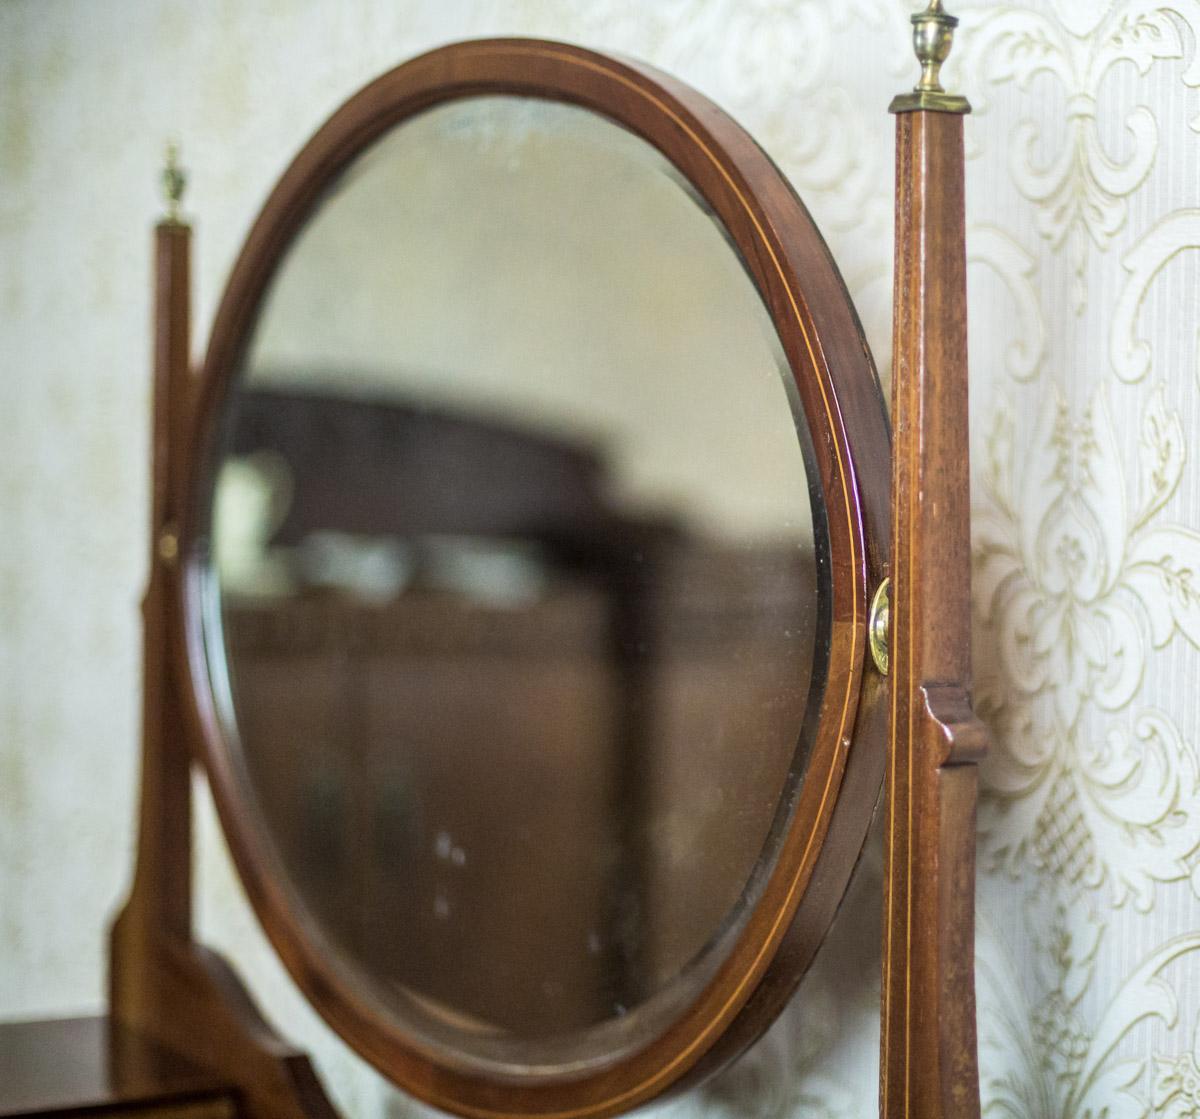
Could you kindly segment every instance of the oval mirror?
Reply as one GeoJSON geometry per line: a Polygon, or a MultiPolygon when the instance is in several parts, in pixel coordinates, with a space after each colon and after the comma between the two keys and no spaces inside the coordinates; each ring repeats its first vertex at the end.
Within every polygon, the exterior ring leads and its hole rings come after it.
{"type": "Polygon", "coordinates": [[[847,295],[811,221],[775,169],[739,129],[699,97],[650,72],[559,44],[503,42],[459,44],[399,68],[356,97],[313,139],[280,184],[250,237],[218,316],[206,369],[188,527],[185,611],[209,772],[235,857],[266,930],[311,1001],[351,1043],[397,1081],[437,1105],[468,1114],[615,1112],[717,1067],[764,1028],[811,958],[845,886],[878,792],[882,755],[870,732],[879,678],[864,677],[866,599],[880,576],[886,512],[886,428],[877,384],[847,295]]]}

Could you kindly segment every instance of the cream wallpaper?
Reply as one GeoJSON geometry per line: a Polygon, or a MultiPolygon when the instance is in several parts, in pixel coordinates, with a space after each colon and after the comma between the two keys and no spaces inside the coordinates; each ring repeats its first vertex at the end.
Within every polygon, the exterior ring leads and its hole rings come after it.
{"type": "MultiPolygon", "coordinates": [[[[962,29],[947,77],[976,104],[968,128],[977,699],[996,736],[981,810],[978,963],[984,1112],[999,1119],[1200,1117],[1200,467],[1188,440],[1200,427],[1200,33],[1198,0],[961,0],[962,29]]],[[[103,929],[126,887],[136,769],[139,592],[144,577],[148,382],[149,226],[158,210],[156,176],[164,139],[178,136],[193,176],[187,207],[196,219],[197,351],[241,237],[274,179],[311,130],[363,81],[419,50],[455,38],[505,32],[561,37],[646,58],[694,83],[740,117],[789,173],[825,231],[860,308],[882,368],[888,364],[892,129],[887,100],[912,80],[905,0],[204,0],[0,0],[0,702],[0,1016],[95,1010],[103,994],[103,929]]],[[[792,1010],[750,1057],[710,1088],[668,1106],[679,1114],[859,1117],[874,1113],[877,986],[872,981],[874,898],[869,874],[792,1010]]],[[[207,801],[201,798],[200,915],[205,936],[235,957],[273,1020],[314,1051],[335,1098],[355,1117],[416,1111],[346,1051],[305,1006],[271,955],[241,895],[207,801]]]]}

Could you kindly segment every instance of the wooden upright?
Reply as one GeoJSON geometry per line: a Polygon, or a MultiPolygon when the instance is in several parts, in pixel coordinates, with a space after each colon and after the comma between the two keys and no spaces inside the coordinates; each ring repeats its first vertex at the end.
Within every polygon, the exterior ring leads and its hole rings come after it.
{"type": "Polygon", "coordinates": [[[963,141],[965,99],[944,93],[937,77],[957,22],[934,0],[926,11],[913,16],[914,42],[923,73],[916,89],[896,99],[896,227],[893,392],[893,507],[890,624],[891,739],[886,799],[881,1098],[882,1119],[974,1119],[980,1114],[974,988],[974,849],[977,767],[988,740],[971,707],[970,628],[970,557],[963,141]]]}
{"type": "MultiPolygon", "coordinates": [[[[183,496],[181,478],[193,392],[189,360],[190,316],[190,228],[177,217],[184,178],[171,158],[164,176],[171,210],[155,232],[155,269],[151,548],[149,580],[143,603],[143,698],[142,767],[135,874],[129,897],[112,928],[110,951],[110,1017],[115,1037],[130,1033],[182,1055],[220,1079],[238,1097],[240,1119],[335,1119],[307,1057],[280,1039],[263,1019],[223,958],[194,942],[192,918],[191,754],[187,733],[190,715],[183,683],[176,670],[180,628],[174,582],[179,576],[179,542],[175,527],[183,496]]],[[[117,1061],[132,1049],[127,1045],[111,1047],[117,1061]]],[[[120,1082],[124,1072],[118,1066],[111,1075],[120,1082]]]]}

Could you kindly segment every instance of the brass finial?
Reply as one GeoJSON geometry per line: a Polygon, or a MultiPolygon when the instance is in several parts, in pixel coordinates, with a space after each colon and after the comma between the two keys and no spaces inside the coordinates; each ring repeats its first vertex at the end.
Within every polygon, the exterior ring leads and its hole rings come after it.
{"type": "Polygon", "coordinates": [[[187,182],[186,175],[179,163],[178,145],[174,141],[167,143],[164,166],[161,179],[167,207],[166,218],[168,222],[177,223],[180,219],[180,206],[187,182]]]}
{"type": "Polygon", "coordinates": [[[911,93],[900,95],[893,100],[889,110],[896,113],[919,110],[929,110],[962,114],[970,111],[970,105],[964,97],[946,93],[940,82],[940,71],[950,52],[958,19],[944,11],[942,0],[929,0],[928,8],[911,16],[914,50],[922,69],[920,79],[911,93]]]}

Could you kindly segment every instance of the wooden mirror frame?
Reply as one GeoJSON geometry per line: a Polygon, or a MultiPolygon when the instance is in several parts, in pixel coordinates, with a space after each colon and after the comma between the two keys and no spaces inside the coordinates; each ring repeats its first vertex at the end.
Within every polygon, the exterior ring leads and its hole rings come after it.
{"type": "Polygon", "coordinates": [[[408,62],[357,93],[311,140],[281,180],[248,238],[218,311],[204,367],[190,370],[189,228],[172,215],[157,228],[151,576],[144,602],[143,766],[136,873],[129,901],[113,928],[110,985],[111,1020],[187,1055],[231,1081],[250,1119],[334,1114],[309,1062],[268,1028],[229,966],[194,941],[191,914],[191,765],[203,766],[246,891],[276,951],[310,1001],[349,1044],[397,1084],[435,1106],[467,1115],[604,1116],[693,1084],[745,1051],[786,1003],[828,929],[863,845],[884,776],[888,683],[868,654],[871,599],[887,574],[890,537],[905,561],[894,573],[891,775],[888,788],[882,1108],[885,1115],[966,1115],[978,1110],[971,961],[973,866],[963,837],[974,835],[974,760],[983,741],[969,709],[965,475],[965,319],[959,112],[919,105],[898,117],[895,507],[889,498],[889,433],[874,371],[854,310],[823,240],[784,178],[744,131],[699,94],[650,68],[565,45],[524,39],[459,43],[408,62]],[[196,506],[207,443],[258,304],[277,262],[327,184],[364,147],[402,119],[440,102],[482,93],[536,96],[588,107],[649,141],[686,176],[729,230],[774,320],[812,431],[820,484],[826,500],[831,578],[828,673],[811,757],[793,818],[761,899],[715,978],[675,1023],[647,1047],[576,1079],[490,1080],[424,1050],[347,986],[322,954],[245,810],[237,773],[212,711],[197,608],[196,506]],[[938,625],[921,605],[944,598],[951,563],[949,624],[938,625]],[[917,913],[932,917],[931,938],[913,935],[917,913]]]}

